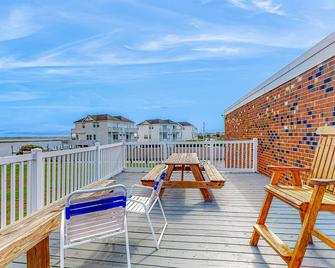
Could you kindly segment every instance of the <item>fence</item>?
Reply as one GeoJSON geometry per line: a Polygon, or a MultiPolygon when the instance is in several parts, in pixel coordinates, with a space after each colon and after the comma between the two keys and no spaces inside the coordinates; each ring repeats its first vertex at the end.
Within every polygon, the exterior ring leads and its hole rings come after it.
{"type": "Polygon", "coordinates": [[[215,165],[219,169],[223,171],[235,171],[239,172],[244,171],[250,171],[255,172],[257,169],[257,139],[252,140],[238,141],[218,141],[196,142],[176,142],[140,143],[136,142],[126,143],[125,148],[125,164],[127,169],[138,169],[145,170],[165,161],[172,153],[196,153],[200,161],[209,161],[215,165]]]}
{"type": "Polygon", "coordinates": [[[118,143],[100,146],[99,144],[90,147],[58,151],[44,152],[39,149],[34,149],[30,155],[0,157],[0,196],[1,202],[0,213],[0,227],[2,228],[63,197],[67,194],[99,179],[109,178],[127,169],[135,170],[142,169],[147,170],[155,165],[163,162],[173,153],[197,153],[200,161],[210,161],[222,171],[257,171],[257,139],[244,141],[231,141],[189,142],[143,143],[118,143]]]}
{"type": "Polygon", "coordinates": [[[102,146],[97,145],[92,147],[59,151],[43,152],[39,149],[34,149],[30,155],[4,157],[0,158],[0,174],[1,182],[0,186],[1,208],[0,227],[2,228],[47,205],[75,190],[79,189],[84,186],[96,180],[103,178],[109,178],[114,175],[119,173],[124,169],[123,152],[123,143],[118,143],[102,146]]]}

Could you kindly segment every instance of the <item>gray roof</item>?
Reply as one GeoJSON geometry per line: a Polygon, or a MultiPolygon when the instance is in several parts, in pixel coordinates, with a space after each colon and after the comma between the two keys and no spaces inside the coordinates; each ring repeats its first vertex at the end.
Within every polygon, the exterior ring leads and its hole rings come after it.
{"type": "Polygon", "coordinates": [[[74,123],[86,122],[101,121],[112,121],[121,122],[134,123],[134,122],[122,116],[114,116],[107,114],[99,114],[95,115],[87,115],[87,116],[76,121],[74,123]]]}
{"type": "Polygon", "coordinates": [[[178,122],[180,125],[185,126],[192,126],[194,125],[188,122],[184,121],[182,122],[178,122]]]}
{"type": "Polygon", "coordinates": [[[178,123],[168,119],[147,119],[149,120],[144,120],[144,121],[138,124],[138,125],[151,124],[178,124],[178,123]]]}

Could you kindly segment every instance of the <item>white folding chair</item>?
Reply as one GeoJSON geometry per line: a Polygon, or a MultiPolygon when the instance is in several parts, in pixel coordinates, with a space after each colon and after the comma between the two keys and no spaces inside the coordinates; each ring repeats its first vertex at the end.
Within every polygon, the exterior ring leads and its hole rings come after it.
{"type": "Polygon", "coordinates": [[[131,267],[130,259],[128,233],[127,228],[126,212],[127,190],[122,184],[108,187],[96,189],[82,190],[75,191],[68,196],[62,215],[60,234],[60,267],[64,268],[64,250],[67,248],[86,243],[96,240],[113,236],[124,233],[125,237],[128,268],[131,267]],[[87,194],[89,193],[96,193],[95,195],[80,197],[79,195],[87,194]]]}
{"type": "Polygon", "coordinates": [[[159,196],[166,174],[167,168],[164,168],[158,177],[155,181],[154,187],[150,187],[136,184],[132,185],[129,197],[128,196],[127,204],[126,208],[127,212],[141,214],[145,214],[147,218],[153,238],[156,244],[156,248],[158,249],[166,228],[168,224],[161,201],[159,196]],[[158,239],[157,238],[149,215],[152,209],[158,201],[165,223],[162,231],[158,239]],[[145,193],[135,195],[134,192],[135,189],[139,190],[144,189],[145,193]]]}

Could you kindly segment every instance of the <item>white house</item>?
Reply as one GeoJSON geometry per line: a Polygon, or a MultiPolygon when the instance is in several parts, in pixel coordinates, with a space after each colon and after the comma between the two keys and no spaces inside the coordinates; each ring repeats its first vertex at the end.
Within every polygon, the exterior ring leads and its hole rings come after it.
{"type": "Polygon", "coordinates": [[[71,133],[72,139],[75,144],[79,146],[85,146],[94,144],[96,142],[100,142],[100,144],[107,144],[122,141],[136,141],[137,129],[134,122],[124,117],[120,116],[114,116],[107,114],[99,114],[97,115],[89,115],[74,122],[75,128],[71,129],[71,133]]]}
{"type": "Polygon", "coordinates": [[[167,119],[166,120],[160,119],[154,119],[150,120],[146,120],[136,126],[138,126],[138,142],[152,142],[171,141],[175,141],[192,139],[196,138],[196,134],[197,130],[193,125],[187,122],[175,122],[171,120],[167,119]]]}
{"type": "Polygon", "coordinates": [[[196,139],[198,136],[198,131],[196,127],[190,123],[188,122],[178,122],[182,127],[182,140],[189,140],[196,139]]]}
{"type": "Polygon", "coordinates": [[[136,126],[138,126],[138,142],[153,142],[168,141],[172,141],[181,140],[182,135],[181,131],[182,131],[180,124],[171,120],[154,119],[150,120],[146,120],[136,126]]]}

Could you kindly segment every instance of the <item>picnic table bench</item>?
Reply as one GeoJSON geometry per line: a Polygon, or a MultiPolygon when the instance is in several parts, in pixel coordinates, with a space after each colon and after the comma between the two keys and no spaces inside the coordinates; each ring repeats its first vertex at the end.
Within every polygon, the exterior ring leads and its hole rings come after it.
{"type": "MultiPolygon", "coordinates": [[[[0,267],[4,267],[21,255],[27,252],[27,268],[45,268],[50,267],[49,244],[49,235],[54,231],[59,228],[61,220],[61,213],[64,207],[67,196],[56,201],[44,208],[39,210],[17,222],[7,227],[0,231],[0,267]]],[[[102,188],[115,184],[115,180],[100,180],[89,185],[83,188],[84,189],[102,188]]],[[[85,194],[88,195],[95,195],[93,194],[85,194]]]]}
{"type": "Polygon", "coordinates": [[[147,174],[141,179],[142,184],[148,186],[153,186],[157,177],[167,164],[168,168],[166,178],[164,182],[162,191],[160,192],[162,196],[164,192],[164,188],[196,188],[200,190],[205,200],[208,201],[212,200],[212,197],[207,189],[214,189],[223,188],[225,181],[223,177],[217,169],[213,165],[208,162],[201,163],[198,158],[196,154],[190,153],[184,153],[182,154],[172,154],[166,162],[166,164],[161,164],[157,165],[147,174]],[[184,171],[192,171],[195,181],[184,180],[184,176],[183,175],[184,171]],[[172,173],[176,171],[181,171],[181,180],[171,180],[172,173]],[[204,175],[207,175],[208,180],[206,180],[204,175]]]}

